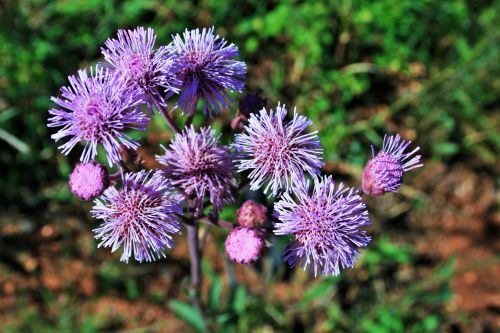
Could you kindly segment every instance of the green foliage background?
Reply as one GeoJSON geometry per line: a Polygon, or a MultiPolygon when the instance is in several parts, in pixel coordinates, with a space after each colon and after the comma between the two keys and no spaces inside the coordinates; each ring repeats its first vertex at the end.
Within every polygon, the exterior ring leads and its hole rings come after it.
{"type": "MultiPolygon", "coordinates": [[[[500,7],[498,1],[416,1],[412,0],[348,1],[265,1],[255,0],[238,2],[227,0],[175,1],[128,0],[124,1],[90,0],[9,0],[0,4],[0,176],[1,210],[13,205],[32,212],[43,209],[51,202],[74,202],[64,182],[78,157],[73,153],[68,160],[58,152],[46,124],[51,96],[57,95],[59,87],[67,83],[66,76],[99,60],[99,47],[120,28],[130,28],[140,25],[154,27],[160,43],[168,43],[171,35],[187,28],[215,26],[218,33],[240,47],[241,57],[248,65],[248,91],[261,93],[274,106],[279,100],[314,120],[314,129],[320,131],[326,160],[333,163],[344,161],[357,171],[369,157],[369,144],[380,145],[384,132],[399,132],[421,145],[425,160],[452,163],[465,159],[472,161],[476,167],[495,173],[500,149],[500,125],[498,113],[500,90],[500,31],[498,27],[500,7]]],[[[294,331],[293,316],[299,316],[304,329],[309,332],[316,324],[313,318],[318,311],[324,311],[322,331],[343,330],[366,332],[434,332],[445,318],[425,303],[444,302],[449,298],[449,267],[445,266],[436,280],[428,283],[441,285],[436,299],[426,299],[426,283],[406,286],[395,295],[361,287],[359,302],[347,309],[332,300],[345,284],[363,283],[355,280],[319,279],[309,287],[302,301],[297,304],[276,304],[248,293],[243,287],[235,285],[228,299],[219,304],[220,280],[205,267],[212,284],[214,321],[221,331],[244,332],[256,327],[273,327],[278,331],[294,331]]],[[[412,264],[412,247],[402,247],[383,237],[367,252],[364,264],[371,280],[380,279],[382,267],[412,264]]],[[[172,300],[171,309],[198,330],[206,329],[186,303],[172,300]]],[[[97,323],[77,323],[70,321],[50,325],[70,331],[73,325],[87,325],[87,331],[99,330],[97,323]]]]}

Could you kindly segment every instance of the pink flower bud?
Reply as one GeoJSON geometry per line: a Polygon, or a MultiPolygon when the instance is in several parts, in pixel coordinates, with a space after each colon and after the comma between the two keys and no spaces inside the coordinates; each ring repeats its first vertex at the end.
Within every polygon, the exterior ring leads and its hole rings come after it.
{"type": "Polygon", "coordinates": [[[225,248],[229,258],[234,262],[242,264],[251,264],[255,263],[262,253],[265,243],[262,233],[255,229],[243,227],[237,227],[230,232],[225,242],[225,248]]]}
{"type": "Polygon", "coordinates": [[[95,162],[91,162],[87,163],[80,163],[76,165],[69,177],[69,185],[73,193],[79,198],[86,201],[101,195],[108,185],[109,181],[108,173],[105,167],[95,162]]]}
{"type": "Polygon", "coordinates": [[[243,204],[237,211],[237,221],[241,226],[250,228],[255,227],[260,227],[265,223],[266,219],[267,207],[263,205],[257,203],[251,200],[246,200],[243,204]]]}

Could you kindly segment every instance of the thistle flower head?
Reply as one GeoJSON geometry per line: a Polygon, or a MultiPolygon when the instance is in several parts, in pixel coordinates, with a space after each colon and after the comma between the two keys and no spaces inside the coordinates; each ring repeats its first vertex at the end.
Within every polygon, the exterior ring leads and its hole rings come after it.
{"type": "Polygon", "coordinates": [[[152,172],[142,171],[135,173],[127,173],[123,175],[122,188],[109,187],[100,198],[95,199],[93,208],[91,212],[94,218],[104,220],[99,228],[93,230],[96,238],[101,240],[97,247],[111,247],[112,253],[123,245],[123,253],[120,261],[127,262],[132,255],[139,262],[145,261],[150,262],[165,256],[163,249],[174,247],[173,235],[179,232],[181,227],[174,214],[182,212],[182,207],[172,196],[173,190],[168,181],[162,176],[160,171],[152,172]]]}
{"type": "Polygon", "coordinates": [[[233,43],[229,44],[222,38],[214,34],[214,28],[206,29],[185,30],[182,37],[178,34],[173,37],[173,41],[169,46],[170,51],[173,55],[178,76],[183,82],[178,103],[182,110],[189,114],[194,114],[199,99],[203,99],[203,113],[210,116],[221,113],[223,109],[229,106],[234,102],[227,90],[241,92],[243,91],[246,71],[246,66],[244,62],[234,60],[238,55],[238,48],[233,43]]]}
{"type": "Polygon", "coordinates": [[[76,165],[69,177],[69,185],[73,193],[79,198],[86,201],[101,195],[109,183],[108,173],[105,167],[95,162],[90,162],[88,163],[80,163],[76,165]]]}
{"type": "Polygon", "coordinates": [[[265,241],[262,235],[259,231],[252,228],[238,227],[232,230],[226,239],[225,244],[225,248],[229,258],[234,262],[242,264],[252,264],[256,262],[259,257],[260,257],[265,246],[265,241]]]}
{"type": "Polygon", "coordinates": [[[164,148],[164,154],[156,157],[161,164],[165,165],[164,172],[174,186],[189,200],[194,200],[196,209],[199,213],[202,208],[205,196],[209,196],[214,209],[218,210],[224,205],[234,201],[233,193],[234,185],[234,168],[228,148],[219,145],[219,138],[210,127],[201,128],[200,132],[196,132],[193,126],[174,137],[168,148],[164,148]]]}
{"type": "Polygon", "coordinates": [[[266,219],[267,211],[267,207],[261,204],[259,204],[251,200],[246,200],[243,204],[237,211],[237,220],[238,224],[242,226],[251,228],[252,227],[260,227],[265,223],[266,219]]]}
{"type": "Polygon", "coordinates": [[[411,143],[411,141],[402,140],[399,134],[395,136],[384,137],[382,150],[375,156],[372,145],[372,159],[368,162],[363,171],[362,180],[362,189],[365,194],[375,196],[383,195],[387,192],[396,192],[400,186],[405,172],[423,166],[420,162],[421,155],[413,155],[419,150],[419,146],[407,154],[405,151],[411,143]]]}
{"type": "Polygon", "coordinates": [[[351,188],[345,188],[341,182],[337,187],[330,176],[321,178],[314,176],[314,187],[311,193],[309,189],[309,183],[304,180],[294,190],[295,200],[290,193],[285,193],[275,205],[274,215],[280,221],[276,223],[274,233],[278,235],[294,234],[294,240],[286,246],[282,257],[293,267],[299,264],[305,269],[309,266],[309,271],[315,275],[319,273],[325,275],[338,275],[343,268],[353,267],[357,259],[358,247],[365,247],[371,239],[361,228],[370,224],[367,210],[360,196],[351,188]]]}
{"type": "Polygon", "coordinates": [[[144,101],[152,113],[152,108],[166,108],[167,104],[158,89],[163,88],[169,94],[178,93],[178,86],[182,83],[175,76],[173,72],[173,62],[170,58],[167,47],[162,46],[157,49],[153,49],[156,40],[156,36],[152,28],[145,29],[141,26],[133,30],[118,30],[117,39],[107,39],[105,43],[105,48],[101,48],[101,51],[104,56],[108,66],[115,71],[117,75],[123,79],[134,88],[140,91],[144,101]]]}
{"type": "Polygon", "coordinates": [[[131,149],[137,149],[139,144],[124,133],[126,129],[144,130],[149,122],[149,118],[135,107],[141,103],[140,95],[137,90],[132,89],[102,67],[97,67],[94,72],[91,68],[89,77],[86,70],[79,70],[78,77],[69,76],[70,87],[61,87],[62,98],[52,96],[52,100],[62,108],[48,110],[52,116],[49,120],[48,127],[61,127],[58,132],[50,136],[56,141],[69,136],[69,141],[59,147],[66,156],[79,141],[86,141],[80,160],[87,163],[97,155],[97,145],[102,144],[108,159],[110,166],[120,161],[120,146],[123,145],[131,149]]]}
{"type": "Polygon", "coordinates": [[[267,183],[264,189],[265,194],[270,189],[274,197],[282,190],[288,191],[294,183],[298,182],[303,178],[304,173],[315,174],[319,173],[323,165],[322,158],[322,149],[316,132],[306,133],[306,129],[313,123],[308,118],[297,114],[295,110],[292,121],[285,121],[287,110],[283,104],[283,108],[278,104],[275,112],[262,109],[259,114],[251,114],[248,125],[244,129],[243,133],[236,134],[233,147],[238,151],[237,167],[240,172],[250,170],[249,177],[251,181],[250,185],[251,190],[257,190],[267,183]]]}

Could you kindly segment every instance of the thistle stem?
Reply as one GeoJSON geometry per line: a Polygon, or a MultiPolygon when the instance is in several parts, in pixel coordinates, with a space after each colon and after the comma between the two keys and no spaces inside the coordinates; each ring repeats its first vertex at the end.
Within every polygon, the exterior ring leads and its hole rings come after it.
{"type": "Polygon", "coordinates": [[[193,306],[197,308],[201,315],[202,313],[202,309],[200,301],[201,287],[201,271],[200,267],[201,259],[201,255],[199,247],[198,227],[198,223],[196,221],[191,225],[186,225],[189,251],[191,266],[191,276],[190,291],[190,295],[192,299],[193,306]]]}
{"type": "Polygon", "coordinates": [[[180,133],[180,130],[168,112],[169,111],[165,108],[161,107],[160,110],[164,118],[171,129],[176,133],[180,133]]]}
{"type": "Polygon", "coordinates": [[[199,243],[199,250],[200,252],[204,250],[203,249],[208,238],[209,232],[211,228],[211,225],[206,225],[202,236],[199,243]]]}
{"type": "Polygon", "coordinates": [[[234,226],[231,222],[223,220],[219,220],[215,222],[213,221],[209,218],[205,216],[200,218],[200,222],[202,222],[208,225],[213,225],[224,229],[231,230],[235,227],[234,226]]]}

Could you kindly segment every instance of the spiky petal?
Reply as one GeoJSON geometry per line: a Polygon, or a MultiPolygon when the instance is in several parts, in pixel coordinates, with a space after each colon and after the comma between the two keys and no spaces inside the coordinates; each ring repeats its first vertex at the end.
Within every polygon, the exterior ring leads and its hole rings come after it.
{"type": "Polygon", "coordinates": [[[100,198],[95,199],[93,208],[91,212],[94,218],[104,220],[99,228],[93,230],[95,234],[95,238],[100,240],[98,247],[110,247],[113,252],[123,245],[123,253],[120,260],[127,263],[132,255],[139,262],[145,261],[150,262],[166,256],[163,251],[167,248],[173,248],[173,235],[180,232],[181,227],[174,214],[182,214],[182,207],[174,198],[173,194],[174,190],[166,178],[162,176],[160,171],[155,172],[142,170],[136,173],[127,173],[123,175],[121,188],[109,187],[100,198]]]}
{"type": "Polygon", "coordinates": [[[48,127],[62,127],[59,131],[51,136],[56,142],[65,137],[69,137],[68,141],[59,147],[66,156],[78,142],[85,141],[85,146],[79,161],[88,162],[96,157],[98,143],[103,145],[110,167],[121,159],[119,151],[121,145],[131,149],[137,149],[140,145],[125,133],[125,129],[145,130],[150,119],[135,107],[141,103],[140,95],[138,91],[125,84],[113,75],[109,75],[109,71],[97,66],[94,72],[91,68],[90,77],[85,69],[78,72],[78,77],[69,76],[70,87],[61,87],[62,98],[52,96],[51,100],[63,108],[59,109],[54,108],[48,111],[52,116],[49,120],[48,127]]]}
{"type": "Polygon", "coordinates": [[[383,145],[382,149],[375,157],[372,145],[372,159],[369,160],[363,171],[362,180],[362,189],[365,194],[375,196],[383,195],[387,192],[396,192],[400,186],[405,172],[422,166],[423,164],[420,163],[421,155],[414,155],[420,148],[418,147],[407,153],[405,152],[411,143],[411,141],[404,141],[398,133],[396,136],[384,136],[383,145]]]}
{"type": "Polygon", "coordinates": [[[173,41],[169,46],[169,50],[173,55],[178,77],[183,83],[178,103],[182,110],[189,114],[194,114],[199,99],[203,100],[203,113],[211,117],[220,113],[234,102],[228,91],[243,92],[246,69],[246,63],[235,60],[239,53],[236,45],[227,43],[224,39],[214,33],[214,27],[207,29],[185,30],[182,37],[178,34],[173,37],[173,41]]]}
{"type": "Polygon", "coordinates": [[[182,84],[175,76],[173,72],[173,61],[170,57],[166,46],[162,46],[156,49],[154,47],[156,36],[152,28],[145,29],[141,26],[133,30],[118,30],[117,39],[107,39],[105,43],[105,48],[101,48],[101,51],[104,56],[108,66],[112,69],[131,86],[140,90],[143,99],[151,112],[153,108],[167,108],[167,105],[162,95],[158,90],[163,89],[168,96],[179,91],[178,87],[182,84]]]}
{"type": "Polygon", "coordinates": [[[354,189],[344,187],[342,183],[336,185],[332,180],[331,176],[319,178],[314,176],[314,189],[309,192],[309,182],[304,180],[294,189],[293,193],[285,193],[275,205],[274,215],[280,221],[275,224],[275,235],[294,235],[294,240],[287,245],[283,253],[284,260],[293,267],[299,264],[306,270],[309,266],[309,271],[315,275],[319,273],[325,275],[339,275],[341,269],[352,267],[356,262],[360,247],[365,247],[371,239],[362,228],[371,224],[370,223],[366,207],[361,198],[354,189]]]}
{"type": "Polygon", "coordinates": [[[165,166],[164,170],[165,174],[176,188],[189,200],[194,200],[195,206],[198,213],[202,209],[205,196],[209,197],[214,209],[219,210],[224,205],[234,201],[233,191],[235,186],[234,179],[234,168],[231,155],[228,148],[219,145],[219,138],[210,127],[201,128],[199,132],[195,132],[194,125],[175,136],[168,148],[164,148],[164,154],[155,157],[159,162],[165,166]]]}
{"type": "Polygon", "coordinates": [[[295,110],[292,121],[284,121],[287,111],[284,105],[278,104],[275,112],[262,109],[259,114],[251,114],[248,124],[244,128],[244,132],[236,135],[233,147],[238,151],[239,155],[236,161],[239,172],[250,170],[251,190],[257,190],[267,183],[264,189],[264,193],[270,191],[275,197],[281,190],[288,191],[294,183],[300,182],[305,173],[318,174],[324,164],[322,160],[322,149],[316,132],[306,133],[307,128],[313,123],[308,118],[297,114],[295,110]]]}

